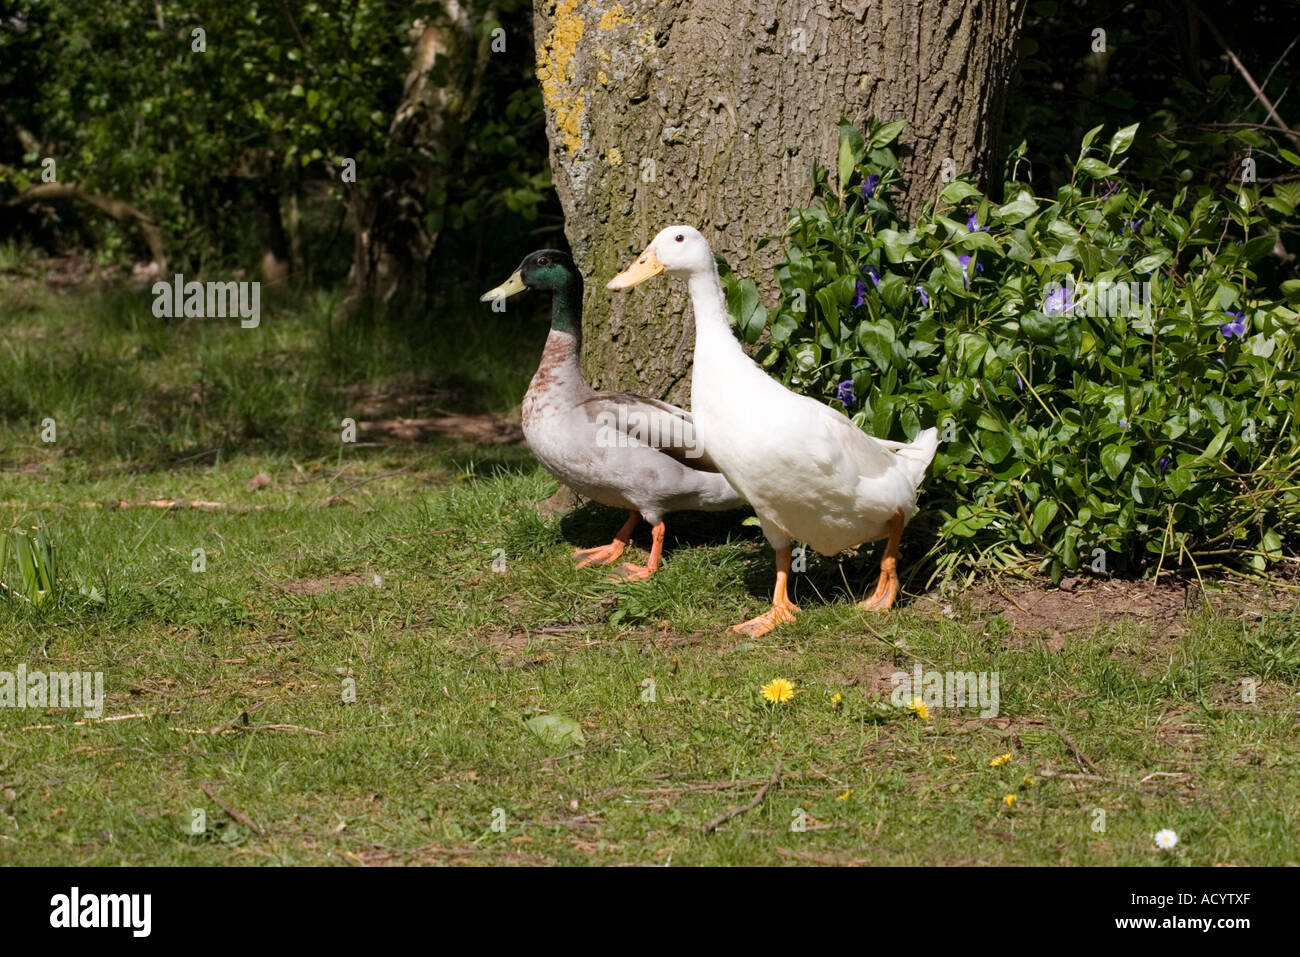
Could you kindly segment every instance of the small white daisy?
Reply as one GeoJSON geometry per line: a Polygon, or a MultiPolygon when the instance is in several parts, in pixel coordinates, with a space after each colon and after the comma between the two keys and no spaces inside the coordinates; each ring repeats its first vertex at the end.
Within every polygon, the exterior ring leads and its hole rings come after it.
{"type": "Polygon", "coordinates": [[[1162,829],[1155,834],[1154,839],[1157,847],[1163,850],[1172,850],[1178,843],[1179,839],[1177,833],[1171,829],[1162,829]]]}

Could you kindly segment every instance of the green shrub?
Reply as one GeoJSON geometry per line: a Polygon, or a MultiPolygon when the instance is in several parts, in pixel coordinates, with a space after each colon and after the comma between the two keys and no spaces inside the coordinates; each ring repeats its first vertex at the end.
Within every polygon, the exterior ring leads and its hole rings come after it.
{"type": "Polygon", "coordinates": [[[1257,264],[1273,250],[1275,229],[1265,214],[1294,218],[1300,184],[1276,183],[1265,197],[1257,185],[1235,186],[1226,196],[1187,187],[1164,203],[1126,183],[1118,169],[1138,127],[1122,128],[1097,148],[1098,127],[1086,135],[1071,180],[1050,197],[1036,197],[1014,177],[1025,148],[1012,153],[1001,206],[964,180],[951,181],[908,229],[888,202],[901,174],[891,146],[903,125],[870,123],[865,136],[847,123],[841,126],[838,170],[817,169],[811,207],[792,211],[776,276],[783,298],[769,315],[751,282],[724,277],[729,305],[744,340],[755,342],[767,331],[759,360],[792,388],[847,405],[856,424],[879,437],[910,438],[925,426],[938,425],[942,439],[922,507],[938,514],[938,574],[1020,565],[1031,554],[1055,580],[1068,568],[1131,573],[1150,567],[1226,567],[1262,570],[1296,544],[1300,501],[1296,354],[1298,281],[1285,282],[1274,299],[1255,288],[1257,264]],[[1138,309],[1110,299],[1117,283],[1136,283],[1138,309]]]}

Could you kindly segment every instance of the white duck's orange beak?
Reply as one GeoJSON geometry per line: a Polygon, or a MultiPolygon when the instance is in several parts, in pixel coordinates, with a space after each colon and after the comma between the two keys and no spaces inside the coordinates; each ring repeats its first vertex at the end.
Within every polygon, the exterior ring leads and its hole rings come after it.
{"type": "Polygon", "coordinates": [[[635,262],[608,282],[606,287],[612,290],[620,290],[632,287],[663,272],[665,267],[658,260],[653,243],[642,252],[635,262]]]}

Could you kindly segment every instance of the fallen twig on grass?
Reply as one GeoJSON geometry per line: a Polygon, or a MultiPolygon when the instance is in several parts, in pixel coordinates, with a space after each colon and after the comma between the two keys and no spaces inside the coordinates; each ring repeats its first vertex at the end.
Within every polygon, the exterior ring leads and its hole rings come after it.
{"type": "Polygon", "coordinates": [[[1057,772],[1050,769],[1042,769],[1037,772],[1037,777],[1075,781],[1083,781],[1105,783],[1120,784],[1127,783],[1120,779],[1110,778],[1095,774],[1088,774],[1057,772]]]}
{"type": "Polygon", "coordinates": [[[643,796],[662,796],[690,792],[702,792],[759,786],[767,783],[766,779],[755,779],[753,780],[739,780],[689,783],[676,786],[667,785],[655,788],[634,788],[618,787],[601,792],[599,797],[611,797],[630,793],[643,796]]]}
{"type": "Polygon", "coordinates": [[[704,825],[703,829],[705,833],[712,833],[722,824],[731,819],[741,815],[761,804],[771,787],[780,781],[782,774],[782,760],[778,759],[775,766],[772,777],[762,786],[751,801],[740,807],[728,811],[716,817],[704,825]]]}
{"type": "Polygon", "coordinates": [[[782,847],[776,847],[775,851],[780,856],[808,862],[826,865],[855,867],[860,866],[870,866],[870,858],[842,859],[812,854],[811,852],[798,851],[782,847]]]}
{"type": "MultiPolygon", "coordinates": [[[[33,730],[54,730],[62,728],[80,726],[89,726],[133,719],[150,719],[156,716],[155,714],[139,713],[119,715],[98,718],[89,718],[73,722],[69,724],[56,724],[25,726],[18,730],[24,731],[33,730]]],[[[164,713],[178,713],[173,711],[164,713]]]]}
{"type": "Polygon", "coordinates": [[[1073,753],[1080,762],[1084,766],[1095,774],[1101,775],[1101,769],[1079,746],[1069,735],[1059,729],[1049,726],[1049,729],[1061,739],[1073,753]]]}
{"type": "Polygon", "coordinates": [[[243,824],[259,835],[263,834],[262,829],[257,825],[245,814],[237,809],[222,802],[213,791],[213,786],[211,782],[205,782],[200,786],[204,793],[222,810],[230,817],[237,822],[243,824]]]}
{"type": "Polygon", "coordinates": [[[1042,769],[1037,772],[1038,777],[1071,781],[1111,784],[1134,788],[1151,783],[1154,778],[1163,777],[1172,779],[1170,783],[1176,783],[1190,779],[1192,775],[1188,773],[1166,772],[1153,772],[1137,780],[1122,778],[1115,778],[1094,774],[1089,774],[1058,772],[1051,769],[1042,769]]]}
{"type": "Polygon", "coordinates": [[[268,731],[292,733],[300,733],[321,736],[328,736],[332,733],[300,726],[285,724],[250,724],[237,727],[220,727],[209,729],[198,729],[178,727],[169,727],[170,732],[205,735],[238,734],[249,731],[268,731]]]}
{"type": "Polygon", "coordinates": [[[1157,771],[1145,776],[1138,781],[1139,784],[1144,784],[1157,777],[1166,777],[1178,780],[1186,779],[1191,777],[1190,773],[1172,772],[1163,772],[1157,771]]]}

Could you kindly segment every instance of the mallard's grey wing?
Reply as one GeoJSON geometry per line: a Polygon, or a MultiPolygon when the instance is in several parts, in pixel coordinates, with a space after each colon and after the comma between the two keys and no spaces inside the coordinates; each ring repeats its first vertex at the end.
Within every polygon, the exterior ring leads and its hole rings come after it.
{"type": "Polygon", "coordinates": [[[642,444],[661,451],[694,471],[717,472],[717,467],[698,440],[691,413],[672,404],[627,392],[605,391],[596,393],[579,404],[578,408],[597,429],[605,430],[606,440],[624,444],[642,444]]]}

